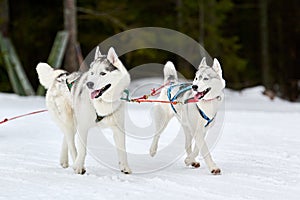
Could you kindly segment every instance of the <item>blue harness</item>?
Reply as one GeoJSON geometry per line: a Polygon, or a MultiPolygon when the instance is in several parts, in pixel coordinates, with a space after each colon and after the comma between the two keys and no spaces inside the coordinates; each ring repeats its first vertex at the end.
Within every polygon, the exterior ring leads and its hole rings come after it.
{"type": "MultiPolygon", "coordinates": [[[[179,84],[172,85],[168,88],[167,93],[167,94],[169,101],[174,102],[178,97],[186,92],[192,88],[192,85],[189,83],[183,83],[179,84]],[[179,89],[176,94],[172,97],[171,96],[171,92],[175,87],[179,87],[179,89]]],[[[202,118],[206,120],[207,122],[205,126],[206,127],[213,121],[215,117],[214,117],[211,119],[201,110],[197,104],[195,104],[198,111],[202,118]]],[[[176,114],[177,114],[177,112],[173,104],[170,104],[171,107],[176,114]]],[[[186,101],[185,103],[187,103],[186,101]]]]}
{"type": "MultiPolygon", "coordinates": [[[[172,85],[168,88],[167,93],[167,94],[169,101],[174,102],[179,96],[180,95],[184,93],[192,88],[192,85],[188,83],[183,83],[179,84],[172,85]],[[172,97],[171,96],[171,92],[173,88],[176,88],[174,87],[179,87],[179,89],[177,93],[172,97]]],[[[177,112],[173,104],[170,104],[172,109],[173,109],[173,110],[177,115],[177,112]]]]}

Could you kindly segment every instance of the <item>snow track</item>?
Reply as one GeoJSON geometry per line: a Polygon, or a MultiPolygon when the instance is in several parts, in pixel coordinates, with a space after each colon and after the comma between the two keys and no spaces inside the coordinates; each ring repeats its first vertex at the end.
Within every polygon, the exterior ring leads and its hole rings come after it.
{"type": "MultiPolygon", "coordinates": [[[[167,168],[152,173],[125,175],[101,165],[88,155],[86,163],[87,175],[75,175],[71,168],[63,169],[58,165],[62,135],[58,129],[51,120],[48,113],[44,113],[16,120],[0,125],[0,199],[88,199],[141,199],[145,200],[162,199],[203,199],[207,200],[226,199],[232,200],[237,199],[266,199],[279,200],[283,199],[296,200],[300,195],[300,174],[299,170],[300,162],[300,103],[290,103],[277,99],[272,102],[265,97],[261,95],[261,86],[240,92],[226,91],[225,118],[222,136],[212,153],[213,157],[217,164],[222,170],[222,175],[214,176],[209,173],[203,161],[200,157],[201,166],[198,170],[184,166],[183,157],[167,168]]],[[[0,119],[44,108],[44,98],[38,97],[20,97],[9,94],[0,94],[0,119]]],[[[168,127],[168,131],[172,131],[172,127],[168,127]]],[[[138,164],[143,166],[143,162],[138,164]]]]}

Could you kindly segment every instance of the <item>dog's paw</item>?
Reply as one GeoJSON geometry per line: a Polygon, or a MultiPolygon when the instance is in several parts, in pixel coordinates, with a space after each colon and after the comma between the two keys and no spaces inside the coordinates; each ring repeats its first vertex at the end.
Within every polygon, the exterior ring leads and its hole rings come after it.
{"type": "Polygon", "coordinates": [[[73,165],[74,172],[77,174],[81,174],[81,175],[85,174],[86,170],[83,166],[75,165],[73,165]]]}
{"type": "Polygon", "coordinates": [[[60,164],[62,167],[63,168],[68,168],[69,166],[69,165],[68,161],[64,161],[62,162],[61,160],[60,164]]]}
{"type": "Polygon", "coordinates": [[[199,168],[200,167],[200,163],[198,162],[193,162],[192,161],[191,166],[195,168],[199,168]]]}
{"type": "Polygon", "coordinates": [[[221,170],[218,168],[214,168],[216,169],[212,169],[211,172],[213,175],[220,175],[221,174],[221,170]]]}
{"type": "Polygon", "coordinates": [[[68,156],[61,156],[60,159],[60,165],[64,168],[68,168],[69,166],[68,156]]]}
{"type": "Polygon", "coordinates": [[[157,150],[150,150],[150,156],[153,157],[155,156],[157,152],[155,151],[157,150]]]}
{"type": "Polygon", "coordinates": [[[127,166],[128,167],[121,167],[121,172],[125,174],[131,174],[132,173],[131,169],[127,166]]]}
{"type": "Polygon", "coordinates": [[[191,166],[195,168],[199,168],[200,167],[200,163],[198,162],[193,158],[187,157],[184,161],[186,165],[187,166],[191,166]]]}
{"type": "Polygon", "coordinates": [[[81,174],[81,175],[85,174],[86,170],[83,166],[82,168],[78,168],[74,169],[74,172],[77,174],[81,174]]]}
{"type": "Polygon", "coordinates": [[[122,173],[123,172],[125,174],[131,174],[132,172],[127,163],[125,163],[119,162],[119,167],[122,173]]]}
{"type": "Polygon", "coordinates": [[[155,146],[151,146],[149,153],[151,157],[154,157],[156,155],[157,151],[157,147],[155,146]]]}
{"type": "Polygon", "coordinates": [[[129,169],[125,169],[121,170],[122,173],[127,174],[131,174],[132,173],[131,169],[127,168],[129,169]]]}

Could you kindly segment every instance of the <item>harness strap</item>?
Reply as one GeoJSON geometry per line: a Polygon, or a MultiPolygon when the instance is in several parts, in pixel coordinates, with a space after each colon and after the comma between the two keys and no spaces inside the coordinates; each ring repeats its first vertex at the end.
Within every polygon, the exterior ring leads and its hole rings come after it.
{"type": "Polygon", "coordinates": [[[111,113],[104,116],[98,115],[95,109],[96,117],[95,122],[98,123],[103,120],[103,119],[112,115],[114,115],[112,114],[120,108],[120,104],[119,106],[116,110],[111,113]]]}
{"type": "Polygon", "coordinates": [[[215,116],[211,119],[201,110],[197,104],[195,104],[197,108],[197,109],[199,112],[202,118],[206,120],[207,122],[205,126],[206,127],[214,120],[215,116]]]}
{"type": "Polygon", "coordinates": [[[58,79],[65,75],[69,75],[69,73],[67,72],[63,73],[62,72],[59,76],[58,75],[56,79],[58,79]]]}
{"type": "Polygon", "coordinates": [[[76,80],[75,80],[70,83],[66,80],[66,84],[70,92],[71,90],[71,89],[73,86],[76,80]]]}
{"type": "MultiPolygon", "coordinates": [[[[185,92],[191,89],[192,87],[193,86],[189,83],[182,83],[180,84],[172,85],[168,88],[167,93],[168,98],[170,102],[174,102],[179,96],[180,95],[185,92]],[[184,87],[182,88],[172,97],[171,96],[171,92],[174,87],[184,87]]],[[[177,112],[173,104],[170,104],[171,107],[176,114],[177,114],[177,112]]]]}
{"type": "Polygon", "coordinates": [[[97,113],[96,116],[95,122],[97,123],[104,119],[106,116],[99,116],[97,113]]]}
{"type": "MultiPolygon", "coordinates": [[[[168,88],[167,93],[167,95],[170,102],[174,102],[181,94],[191,89],[192,87],[192,85],[188,83],[184,83],[180,84],[172,85],[168,88]],[[172,97],[171,96],[171,92],[174,87],[183,87],[172,97]]],[[[214,117],[211,119],[201,110],[197,104],[195,104],[198,111],[202,118],[206,120],[207,122],[205,126],[206,127],[213,121],[215,117],[214,117]]],[[[171,107],[176,114],[177,114],[177,112],[173,104],[170,104],[171,107]]],[[[187,99],[184,103],[189,103],[193,101],[189,101],[195,98],[193,98],[189,98],[191,99],[187,99]]]]}

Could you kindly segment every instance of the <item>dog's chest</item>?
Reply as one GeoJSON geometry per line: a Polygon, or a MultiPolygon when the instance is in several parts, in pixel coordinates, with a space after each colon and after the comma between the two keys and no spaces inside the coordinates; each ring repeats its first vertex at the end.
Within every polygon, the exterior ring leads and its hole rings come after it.
{"type": "Polygon", "coordinates": [[[95,99],[97,100],[92,100],[92,103],[98,116],[106,116],[110,115],[116,111],[121,105],[122,102],[121,101],[109,102],[105,102],[100,100],[102,99],[95,99]]]}
{"type": "MultiPolygon", "coordinates": [[[[209,101],[201,100],[197,103],[192,102],[192,103],[179,104],[174,106],[174,107],[177,112],[177,117],[178,117],[180,121],[186,121],[193,122],[197,121],[197,123],[201,122],[200,123],[205,125],[208,121],[208,119],[213,119],[216,115],[220,106],[222,103],[223,95],[221,95],[220,98],[216,98],[212,100],[209,101]]],[[[183,95],[178,98],[179,103],[180,102],[186,102],[184,101],[193,97],[193,95],[191,91],[187,92],[183,95]]]]}

